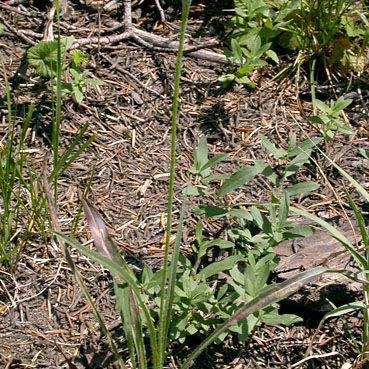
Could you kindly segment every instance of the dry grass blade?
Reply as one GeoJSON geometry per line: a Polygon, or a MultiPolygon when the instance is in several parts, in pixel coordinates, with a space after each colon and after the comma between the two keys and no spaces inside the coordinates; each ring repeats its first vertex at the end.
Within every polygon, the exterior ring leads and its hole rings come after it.
{"type": "MultiPolygon", "coordinates": [[[[118,349],[104,322],[101,317],[99,312],[88,290],[85,285],[82,277],[78,271],[72,258],[65,242],[61,237],[57,237],[60,247],[63,251],[67,262],[73,273],[75,278],[87,300],[94,314],[100,325],[101,329],[105,335],[113,353],[121,369],[126,369],[126,366],[123,360],[119,354],[118,349]]],[[[50,185],[45,174],[43,180],[44,189],[48,205],[54,231],[60,232],[60,225],[57,214],[57,208],[55,205],[50,185]]]]}
{"type": "Polygon", "coordinates": [[[112,255],[109,244],[111,242],[108,231],[105,225],[103,220],[97,210],[88,204],[87,200],[82,198],[83,211],[86,217],[93,240],[96,247],[100,254],[113,260],[112,255]]]}
{"type": "Polygon", "coordinates": [[[117,262],[118,264],[122,264],[122,258],[119,253],[114,243],[111,239],[107,228],[105,225],[104,221],[98,211],[84,199],[82,197],[82,204],[84,213],[86,217],[91,234],[94,241],[95,246],[97,250],[101,255],[106,257],[113,261],[117,262]]]}

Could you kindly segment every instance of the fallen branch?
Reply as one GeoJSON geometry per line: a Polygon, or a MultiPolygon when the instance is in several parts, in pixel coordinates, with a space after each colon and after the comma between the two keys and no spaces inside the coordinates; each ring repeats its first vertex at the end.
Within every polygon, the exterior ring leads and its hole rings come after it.
{"type": "MultiPolygon", "coordinates": [[[[92,46],[112,44],[131,39],[137,43],[149,49],[161,52],[176,52],[178,48],[178,41],[167,39],[133,27],[131,31],[127,31],[117,35],[100,37],[93,37],[75,40],[71,48],[78,48],[82,46],[92,46]]],[[[227,64],[227,60],[224,55],[203,49],[205,48],[218,46],[219,42],[213,42],[203,45],[198,45],[193,47],[188,45],[184,47],[184,54],[195,58],[209,61],[222,64],[227,64]]]]}

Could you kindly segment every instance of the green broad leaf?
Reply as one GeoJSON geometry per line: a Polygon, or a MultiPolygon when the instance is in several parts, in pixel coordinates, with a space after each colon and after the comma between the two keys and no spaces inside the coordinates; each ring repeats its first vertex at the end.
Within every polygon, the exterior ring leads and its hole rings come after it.
{"type": "Polygon", "coordinates": [[[320,187],[319,186],[318,184],[312,181],[308,181],[304,182],[298,183],[297,184],[290,186],[285,189],[289,196],[294,196],[302,194],[305,194],[316,190],[320,187]]]}
{"type": "Polygon", "coordinates": [[[207,266],[203,269],[197,274],[198,278],[202,278],[206,279],[221,272],[223,272],[227,270],[232,269],[239,261],[244,260],[244,257],[240,255],[232,255],[234,256],[230,256],[225,259],[220,261],[214,262],[207,266]]]}
{"type": "Polygon", "coordinates": [[[208,183],[212,181],[223,180],[225,180],[229,178],[231,176],[228,174],[213,174],[203,178],[202,179],[202,183],[208,183]]]}
{"type": "MultiPolygon", "coordinates": [[[[248,73],[252,72],[254,70],[254,66],[252,65],[246,65],[237,69],[237,71],[236,76],[240,78],[244,76],[248,73]]],[[[248,80],[250,81],[249,78],[248,80]]]]}
{"type": "Polygon", "coordinates": [[[231,269],[229,273],[233,280],[235,282],[243,287],[245,282],[245,275],[239,271],[237,265],[231,269]]]}
{"type": "Polygon", "coordinates": [[[268,219],[257,207],[253,206],[251,209],[251,213],[254,223],[262,230],[266,233],[269,234],[272,232],[272,226],[269,220],[268,219]]]}
{"type": "Polygon", "coordinates": [[[292,314],[285,314],[279,315],[277,311],[273,311],[273,312],[265,314],[262,314],[261,318],[261,322],[262,322],[269,325],[280,325],[289,326],[303,321],[304,320],[300,317],[296,315],[292,314]]]}
{"type": "Polygon", "coordinates": [[[212,205],[200,205],[198,206],[193,208],[192,210],[194,214],[202,216],[211,217],[222,217],[227,215],[228,214],[228,210],[223,208],[212,205]]]}
{"type": "Polygon", "coordinates": [[[340,112],[351,104],[353,100],[351,99],[344,99],[344,98],[342,95],[333,105],[332,113],[335,114],[339,114],[340,112]]]}
{"type": "Polygon", "coordinates": [[[201,220],[199,220],[196,225],[195,230],[195,235],[196,241],[199,245],[200,244],[202,243],[203,225],[203,224],[201,220]]]}
{"type": "Polygon", "coordinates": [[[80,81],[84,79],[85,75],[85,73],[79,71],[79,70],[72,68],[71,67],[70,72],[73,77],[75,81],[76,83],[76,81],[80,81]]]}
{"type": "Polygon", "coordinates": [[[76,100],[79,105],[83,100],[84,96],[84,95],[80,88],[73,88],[73,93],[76,100]]]}
{"type": "Polygon", "coordinates": [[[275,185],[277,184],[278,179],[278,175],[275,173],[270,165],[266,163],[262,160],[255,160],[254,163],[255,167],[257,168],[258,172],[264,175],[269,181],[275,185]]]}
{"type": "Polygon", "coordinates": [[[299,143],[296,147],[292,149],[292,148],[288,150],[288,156],[289,158],[297,156],[302,153],[306,153],[306,155],[310,155],[313,148],[318,145],[321,141],[321,137],[314,137],[310,139],[306,139],[299,143]]]}
{"type": "Polygon", "coordinates": [[[241,219],[251,221],[252,219],[250,212],[244,209],[238,208],[231,208],[233,209],[229,210],[229,215],[234,218],[239,219],[241,219]]]}
{"type": "Polygon", "coordinates": [[[309,119],[309,121],[315,124],[319,124],[324,125],[328,123],[326,118],[324,120],[322,116],[311,116],[307,119],[309,119]]]}
{"type": "Polygon", "coordinates": [[[279,211],[278,217],[279,215],[279,222],[284,225],[287,220],[289,211],[289,193],[286,191],[283,192],[280,202],[279,211]]]}
{"type": "Polygon", "coordinates": [[[69,94],[73,92],[73,87],[71,83],[62,83],[61,90],[62,95],[64,95],[69,94]]]}
{"type": "Polygon", "coordinates": [[[348,126],[344,125],[340,125],[337,129],[337,130],[346,135],[350,135],[354,133],[353,132],[348,126]]]}
{"type": "Polygon", "coordinates": [[[291,239],[289,238],[303,237],[307,237],[311,236],[314,232],[312,228],[308,226],[306,226],[300,225],[302,226],[297,226],[290,228],[285,232],[283,234],[284,238],[291,239]]]}
{"type": "MultiPolygon", "coordinates": [[[[271,43],[266,43],[262,45],[256,50],[255,57],[258,58],[262,57],[270,48],[271,47],[271,43]]],[[[257,38],[260,40],[260,37],[257,38]]],[[[261,41],[260,42],[261,44],[261,41]]]]}
{"type": "Polygon", "coordinates": [[[213,165],[217,164],[222,161],[226,159],[228,156],[228,154],[224,153],[215,155],[210,159],[209,159],[207,163],[201,167],[200,171],[203,172],[208,169],[210,169],[213,165]]]}
{"type": "MultiPolygon", "coordinates": [[[[208,161],[208,151],[207,140],[205,135],[202,135],[199,140],[198,145],[195,151],[194,156],[194,162],[192,166],[190,167],[189,171],[193,174],[197,175],[201,174],[201,169],[208,161]]],[[[209,172],[207,173],[203,173],[204,176],[210,174],[209,172]]]]}
{"type": "Polygon", "coordinates": [[[315,99],[315,104],[318,109],[324,113],[326,113],[330,111],[330,107],[320,100],[319,99],[315,99]]]}
{"type": "Polygon", "coordinates": [[[199,247],[198,258],[202,258],[206,253],[209,248],[216,246],[220,248],[221,249],[225,249],[234,247],[234,243],[233,242],[217,238],[217,239],[202,242],[199,247]]]}
{"type": "Polygon", "coordinates": [[[233,56],[241,63],[242,61],[242,57],[243,55],[241,46],[239,44],[235,38],[232,38],[231,43],[231,47],[233,56]]]}
{"type": "Polygon", "coordinates": [[[190,367],[196,357],[197,357],[212,343],[223,333],[239,322],[262,309],[287,297],[305,285],[313,282],[324,273],[327,272],[327,268],[322,267],[318,267],[301,273],[279,284],[271,285],[257,296],[239,309],[224,323],[219,326],[207,337],[206,337],[186,359],[182,364],[181,369],[186,369],[190,367]]]}
{"type": "Polygon", "coordinates": [[[141,280],[144,285],[149,282],[152,278],[154,274],[152,270],[149,266],[145,264],[143,267],[143,270],[141,276],[141,280]]]}
{"type": "Polygon", "coordinates": [[[235,75],[233,74],[224,74],[226,75],[222,75],[217,78],[219,82],[220,82],[227,85],[228,84],[229,84],[235,79],[235,75]]]}
{"type": "Polygon", "coordinates": [[[85,82],[85,84],[99,85],[103,85],[103,81],[99,80],[100,79],[86,78],[84,82],[85,82]]]}
{"type": "Polygon", "coordinates": [[[196,326],[192,324],[190,325],[186,328],[186,330],[189,335],[193,335],[197,333],[198,329],[195,327],[196,326]]]}
{"type": "Polygon", "coordinates": [[[27,59],[28,63],[36,69],[36,73],[41,76],[48,78],[52,78],[56,76],[57,68],[57,61],[58,45],[57,41],[42,41],[27,50],[27,59]]]}
{"type": "Polygon", "coordinates": [[[76,39],[72,36],[67,36],[69,37],[62,38],[61,41],[62,48],[65,50],[68,50],[73,44],[75,40],[76,39]]]}
{"type": "Polygon", "coordinates": [[[267,56],[271,59],[277,64],[279,63],[279,59],[277,53],[272,50],[267,50],[266,53],[267,56]]]}
{"type": "Polygon", "coordinates": [[[303,153],[302,151],[297,155],[290,161],[289,166],[295,166],[299,167],[308,162],[310,153],[305,151],[303,153]]]}
{"type": "Polygon", "coordinates": [[[225,285],[222,285],[219,289],[217,293],[216,298],[218,301],[221,300],[222,297],[225,296],[226,293],[228,289],[228,285],[227,284],[223,284],[225,285]]]}
{"type": "Polygon", "coordinates": [[[265,136],[260,134],[259,137],[264,147],[273,155],[277,158],[280,159],[287,157],[288,153],[287,151],[282,148],[278,148],[265,136]]]}
{"type": "Polygon", "coordinates": [[[251,88],[255,88],[255,86],[254,82],[252,82],[247,76],[243,76],[241,77],[236,77],[235,80],[237,83],[246,85],[251,88]]]}
{"type": "Polygon", "coordinates": [[[176,285],[174,291],[175,291],[175,295],[179,296],[180,297],[187,298],[187,293],[180,288],[176,285]]]}
{"type": "MultiPolygon", "coordinates": [[[[293,133],[290,138],[288,144],[288,150],[287,148],[288,153],[288,157],[291,157],[291,152],[293,152],[297,147],[297,138],[295,133],[293,133]]],[[[298,151],[297,154],[299,153],[298,151]]]]}
{"type": "Polygon", "coordinates": [[[221,197],[234,190],[242,186],[252,180],[258,172],[257,168],[254,166],[248,166],[242,168],[233,174],[227,179],[225,181],[223,185],[218,189],[217,193],[216,193],[218,197],[221,197]]]}
{"type": "Polygon", "coordinates": [[[224,249],[234,247],[234,243],[230,241],[217,238],[217,239],[212,240],[203,242],[201,246],[202,249],[203,247],[207,249],[207,248],[217,246],[222,249],[224,249]]]}
{"type": "Polygon", "coordinates": [[[324,315],[323,320],[325,320],[333,317],[337,317],[350,313],[354,311],[363,309],[365,306],[363,302],[361,301],[356,301],[358,302],[354,302],[346,304],[332,310],[326,314],[324,315]]]}
{"type": "Polygon", "coordinates": [[[182,193],[188,196],[202,196],[209,195],[209,192],[204,189],[203,187],[195,186],[186,186],[182,191],[182,193]]]}
{"type": "Polygon", "coordinates": [[[247,294],[252,298],[256,297],[262,290],[264,288],[269,276],[270,272],[269,266],[267,264],[263,267],[255,269],[250,266],[247,267],[245,271],[245,283],[244,287],[247,294]]]}

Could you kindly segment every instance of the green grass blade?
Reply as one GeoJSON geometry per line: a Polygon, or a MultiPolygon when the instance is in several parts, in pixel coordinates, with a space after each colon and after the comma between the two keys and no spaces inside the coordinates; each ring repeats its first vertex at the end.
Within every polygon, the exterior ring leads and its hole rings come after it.
{"type": "Polygon", "coordinates": [[[369,239],[367,229],[366,231],[365,221],[357,206],[353,200],[351,196],[345,188],[346,195],[348,199],[350,207],[354,211],[355,217],[358,223],[359,228],[362,239],[363,242],[366,247],[369,245],[369,239]]]}
{"type": "Polygon", "coordinates": [[[126,365],[118,351],[118,349],[115,343],[98,310],[84,282],[82,277],[76,268],[67,248],[65,246],[66,255],[66,259],[70,268],[71,268],[76,280],[82,291],[91,308],[93,313],[99,324],[101,329],[108,341],[109,345],[113,352],[114,356],[118,362],[121,369],[128,369],[126,365]]]}
{"type": "Polygon", "coordinates": [[[62,173],[90,144],[94,140],[94,136],[89,137],[88,139],[81,147],[77,148],[77,146],[81,140],[89,125],[88,123],[85,123],[80,129],[74,137],[62,155],[54,165],[54,168],[50,176],[51,181],[52,180],[59,177],[62,173]],[[75,151],[73,155],[71,154],[75,151]]]}
{"type": "Polygon", "coordinates": [[[299,274],[281,283],[271,286],[257,297],[240,309],[228,320],[220,326],[198,346],[179,368],[184,369],[189,368],[192,364],[194,359],[201,354],[207,346],[214,342],[216,338],[234,324],[239,321],[246,318],[249,315],[283,299],[295,292],[303,286],[312,282],[328,270],[323,267],[317,267],[299,274]]]}
{"type": "Polygon", "coordinates": [[[82,245],[76,241],[58,232],[52,231],[59,239],[74,247],[83,254],[98,262],[106,268],[110,270],[110,272],[120,278],[123,282],[127,283],[134,293],[140,307],[145,317],[149,332],[150,343],[153,356],[153,361],[158,363],[158,348],[156,338],[156,330],[151,317],[149,310],[141,298],[140,294],[141,292],[137,280],[132,277],[132,273],[128,272],[119,264],[82,245]]]}
{"type": "Polygon", "coordinates": [[[142,331],[142,325],[138,331],[136,325],[131,313],[131,299],[134,298],[130,293],[129,288],[126,284],[122,284],[115,280],[114,283],[114,289],[117,303],[121,317],[124,333],[125,338],[128,348],[130,356],[131,364],[134,369],[137,368],[136,357],[138,362],[138,368],[142,369],[146,368],[146,361],[143,338],[142,331]]]}
{"type": "MultiPolygon", "coordinates": [[[[60,125],[61,121],[61,109],[62,83],[61,79],[62,67],[62,51],[60,27],[60,15],[59,0],[54,1],[56,11],[57,29],[57,58],[56,81],[56,85],[55,110],[53,118],[52,127],[52,138],[53,160],[54,167],[58,164],[59,151],[60,125]]],[[[57,176],[54,179],[54,198],[56,203],[57,197],[57,176]]]]}
{"type": "Polygon", "coordinates": [[[164,256],[163,265],[163,275],[161,283],[161,291],[159,311],[158,347],[159,362],[153,364],[155,369],[161,369],[164,364],[165,359],[167,336],[166,338],[167,317],[164,312],[165,311],[166,288],[169,273],[168,266],[172,217],[172,212],[174,192],[174,181],[175,173],[176,151],[177,125],[179,102],[180,79],[182,67],[182,61],[185,37],[185,34],[190,7],[191,0],[182,0],[182,10],[181,25],[179,37],[179,44],[176,63],[173,97],[172,111],[171,134],[170,159],[170,172],[168,193],[167,212],[166,235],[164,256]]]}
{"type": "Polygon", "coordinates": [[[172,308],[174,297],[174,293],[176,282],[176,278],[177,272],[178,262],[180,251],[180,246],[182,239],[182,233],[184,218],[184,214],[187,207],[187,198],[183,203],[181,208],[179,222],[175,240],[171,257],[168,284],[168,288],[167,295],[165,299],[165,306],[164,313],[167,318],[165,327],[165,331],[163,337],[167,339],[168,334],[169,330],[172,313],[172,308]]]}

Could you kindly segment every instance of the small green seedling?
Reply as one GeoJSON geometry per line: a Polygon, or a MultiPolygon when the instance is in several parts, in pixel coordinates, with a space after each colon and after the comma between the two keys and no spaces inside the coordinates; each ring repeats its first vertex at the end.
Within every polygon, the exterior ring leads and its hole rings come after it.
{"type": "Polygon", "coordinates": [[[236,38],[231,38],[231,50],[228,54],[229,62],[237,65],[236,69],[231,73],[219,77],[218,80],[227,86],[234,81],[254,89],[255,85],[249,78],[248,74],[258,67],[261,67],[267,65],[266,61],[261,58],[265,55],[271,58],[276,62],[278,62],[278,57],[270,48],[272,43],[262,43],[261,37],[257,36],[242,45],[236,38]]]}
{"type": "Polygon", "coordinates": [[[320,131],[323,137],[327,140],[333,139],[335,130],[346,135],[351,135],[352,131],[340,117],[344,109],[351,104],[352,100],[350,99],[345,99],[341,96],[338,100],[334,101],[332,99],[328,105],[321,101],[317,99],[314,100],[316,106],[322,113],[318,115],[311,116],[309,119],[311,123],[317,124],[321,127],[320,131]]]}

